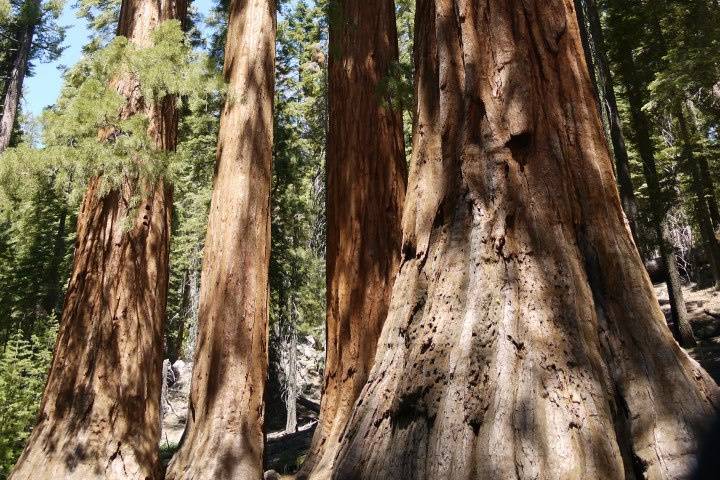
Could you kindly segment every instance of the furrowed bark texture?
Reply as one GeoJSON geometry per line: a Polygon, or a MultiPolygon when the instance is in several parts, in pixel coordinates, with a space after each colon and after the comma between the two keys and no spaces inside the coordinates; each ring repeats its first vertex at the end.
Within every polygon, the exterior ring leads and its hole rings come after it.
{"type": "Polygon", "coordinates": [[[391,107],[389,95],[382,90],[389,79],[391,65],[399,58],[393,1],[387,0],[345,0],[337,3],[337,11],[331,14],[329,76],[329,123],[327,162],[327,344],[324,384],[319,424],[315,432],[309,455],[299,474],[299,478],[328,478],[340,435],[372,366],[378,338],[388,311],[390,295],[400,258],[402,205],[406,188],[406,174],[401,113],[391,107]]]}
{"type": "Polygon", "coordinates": [[[718,389],[712,379],[673,341],[623,217],[611,163],[583,57],[572,2],[555,0],[496,1],[422,0],[417,3],[416,37],[418,114],[413,161],[403,219],[403,257],[370,377],[356,404],[335,460],[334,479],[604,478],[684,478],[693,463],[700,431],[718,407],[718,389]]]}
{"type": "Polygon", "coordinates": [[[215,179],[202,269],[199,314],[199,329],[195,355],[188,421],[181,448],[168,466],[167,479],[258,479],[262,477],[264,388],[267,369],[268,279],[270,234],[270,219],[269,215],[272,149],[272,105],[274,85],[275,43],[275,3],[271,0],[236,0],[231,3],[225,56],[225,76],[228,83],[228,97],[221,118],[215,179]]]}
{"type": "MultiPolygon", "coordinates": [[[[69,479],[161,479],[158,453],[163,333],[167,293],[169,238],[172,198],[171,189],[161,181],[153,185],[140,185],[137,179],[125,178],[122,185],[104,196],[100,196],[101,178],[91,180],[78,217],[74,264],[65,299],[54,357],[42,401],[39,420],[10,478],[14,480],[69,479]],[[136,193],[144,196],[137,210],[129,209],[131,199],[136,193]],[[130,214],[133,219],[130,231],[123,229],[123,220],[130,214]]],[[[150,116],[149,133],[158,149],[173,150],[176,144],[177,117],[172,100],[155,107],[146,105],[140,96],[136,78],[124,77],[116,80],[116,89],[128,99],[121,115],[125,117],[144,111],[150,116]]],[[[150,32],[160,21],[185,15],[184,3],[125,0],[122,5],[118,33],[140,46],[150,46],[150,32]]]]}

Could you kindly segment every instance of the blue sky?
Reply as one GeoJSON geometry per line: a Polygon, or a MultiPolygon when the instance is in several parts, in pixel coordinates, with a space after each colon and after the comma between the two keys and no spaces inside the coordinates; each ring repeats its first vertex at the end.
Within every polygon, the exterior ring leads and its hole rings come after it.
{"type": "MultiPolygon", "coordinates": [[[[33,77],[26,78],[24,83],[23,106],[23,111],[36,116],[40,114],[44,108],[55,103],[62,85],[62,66],[72,66],[80,59],[82,48],[88,41],[89,33],[85,20],[76,18],[74,13],[78,10],[74,7],[75,0],[67,0],[59,23],[68,27],[64,44],[67,47],[60,58],[55,62],[35,65],[33,77]]],[[[194,0],[193,4],[198,11],[205,15],[215,3],[215,0],[194,0]]]]}

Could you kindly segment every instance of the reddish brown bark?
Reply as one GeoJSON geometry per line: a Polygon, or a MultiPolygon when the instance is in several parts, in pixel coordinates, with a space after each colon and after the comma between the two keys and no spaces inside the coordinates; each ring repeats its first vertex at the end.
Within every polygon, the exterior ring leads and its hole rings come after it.
{"type": "Polygon", "coordinates": [[[331,17],[329,75],[329,123],[327,162],[327,346],[324,385],[319,424],[314,436],[311,450],[298,478],[328,478],[340,435],[350,415],[352,407],[366,380],[373,361],[378,338],[387,313],[391,288],[399,264],[401,237],[400,220],[406,185],[406,176],[401,113],[391,107],[392,98],[382,88],[388,83],[391,65],[398,59],[398,51],[394,4],[391,0],[346,0],[338,4],[338,11],[331,17]]]}
{"type": "Polygon", "coordinates": [[[597,478],[684,478],[692,467],[700,435],[720,402],[716,383],[673,341],[623,216],[610,156],[592,94],[572,2],[557,0],[507,0],[492,2],[473,0],[420,0],[417,5],[416,36],[418,111],[412,167],[403,220],[403,258],[372,370],[348,423],[334,464],[333,479],[356,479],[597,478]]]}
{"type": "MultiPolygon", "coordinates": [[[[169,233],[172,197],[171,189],[161,180],[151,186],[133,178],[125,178],[120,186],[104,196],[100,195],[102,178],[90,181],[78,219],[74,264],[64,305],[54,357],[42,402],[40,418],[10,479],[148,479],[161,478],[158,454],[160,385],[163,337],[168,278],[169,233]],[[128,208],[134,195],[144,198],[137,210],[128,208]],[[128,232],[122,226],[128,214],[134,219],[128,232]]],[[[121,115],[126,118],[141,111],[147,113],[150,121],[149,134],[159,150],[174,150],[176,142],[177,115],[170,99],[160,106],[148,106],[140,96],[136,78],[122,77],[116,81],[117,90],[128,99],[121,115]]],[[[139,46],[150,46],[150,31],[161,21],[184,15],[185,8],[182,2],[159,3],[146,0],[125,0],[122,6],[118,33],[139,46]]]]}
{"type": "Polygon", "coordinates": [[[221,118],[218,146],[218,155],[201,278],[199,326],[190,400],[190,413],[181,448],[168,466],[167,479],[258,479],[262,477],[264,388],[267,369],[268,279],[270,236],[269,214],[273,133],[272,107],[274,84],[275,44],[275,3],[271,0],[235,0],[231,2],[225,55],[225,76],[228,83],[228,97],[221,118]]]}

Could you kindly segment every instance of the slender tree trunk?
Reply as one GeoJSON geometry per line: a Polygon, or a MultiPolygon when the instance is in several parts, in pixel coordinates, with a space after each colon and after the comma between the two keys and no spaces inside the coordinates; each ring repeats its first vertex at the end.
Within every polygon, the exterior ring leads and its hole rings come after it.
{"type": "MultiPolygon", "coordinates": [[[[194,264],[190,273],[189,282],[189,290],[190,300],[185,322],[186,324],[185,328],[187,331],[187,340],[183,339],[185,346],[184,351],[181,352],[181,358],[188,359],[194,358],[195,346],[196,346],[198,327],[199,299],[200,290],[199,289],[199,279],[200,273],[194,264]],[[190,324],[187,325],[188,319],[190,324]]],[[[179,347],[182,348],[182,342],[179,347]]]]}
{"type": "Polygon", "coordinates": [[[596,4],[594,0],[576,0],[576,8],[580,30],[586,57],[605,128],[609,138],[615,162],[615,168],[621,201],[634,241],[638,244],[637,231],[637,220],[638,212],[630,170],[629,159],[613,86],[613,82],[605,47],[604,37],[596,4]]]}
{"type": "Polygon", "coordinates": [[[262,477],[264,397],[264,386],[267,372],[268,284],[270,221],[269,217],[273,126],[272,107],[274,84],[275,44],[275,2],[271,0],[233,0],[230,5],[224,72],[228,87],[228,97],[221,118],[218,146],[218,155],[201,278],[199,325],[190,399],[190,413],[181,448],[170,463],[166,478],[170,480],[213,479],[258,479],[262,477]]]}
{"type": "MultiPolygon", "coordinates": [[[[73,479],[161,479],[158,455],[163,334],[168,278],[168,248],[172,196],[170,188],[162,181],[145,185],[133,178],[125,178],[121,186],[101,197],[101,178],[90,181],[77,221],[77,241],[73,268],[64,304],[55,352],[41,406],[39,420],[10,478],[14,480],[73,479]],[[137,210],[130,210],[131,198],[141,190],[145,198],[137,210]],[[123,218],[134,215],[133,227],[127,232],[123,227],[123,218]]],[[[128,99],[121,116],[128,117],[143,110],[149,116],[149,135],[158,149],[169,151],[175,149],[177,121],[174,99],[169,99],[159,106],[145,105],[135,78],[121,77],[116,82],[117,91],[128,99]]],[[[147,0],[125,0],[122,5],[118,32],[140,46],[149,46],[151,30],[162,20],[184,16],[186,6],[179,2],[159,3],[147,0]]]]}
{"type": "MultiPolygon", "coordinates": [[[[15,123],[24,80],[26,74],[31,52],[33,39],[36,25],[36,21],[28,21],[22,28],[18,36],[18,48],[13,61],[2,105],[2,116],[0,120],[0,154],[10,145],[13,130],[15,123]]],[[[40,10],[40,0],[30,0],[34,9],[40,10]]]]}
{"type": "Polygon", "coordinates": [[[297,318],[297,314],[294,296],[290,295],[289,305],[290,309],[290,336],[288,344],[288,350],[286,378],[286,422],[285,433],[292,433],[297,431],[297,405],[298,389],[297,366],[297,330],[296,326],[297,318]]]}
{"type": "Polygon", "coordinates": [[[700,176],[705,191],[705,195],[708,205],[710,216],[712,222],[713,230],[717,231],[720,226],[720,207],[719,209],[716,193],[716,189],[707,159],[703,157],[698,158],[700,176]]]}
{"type": "Polygon", "coordinates": [[[712,215],[707,196],[707,186],[703,181],[703,176],[701,163],[694,154],[692,150],[692,142],[688,128],[682,108],[678,107],[676,112],[682,145],[683,155],[688,166],[695,199],[694,213],[700,228],[701,235],[705,244],[705,248],[711,268],[715,288],[720,289],[720,242],[717,238],[713,226],[712,215]]]}
{"type": "Polygon", "coordinates": [[[166,356],[173,364],[182,354],[182,350],[185,333],[187,326],[187,319],[191,309],[191,290],[190,269],[186,269],[183,275],[182,286],[181,303],[179,311],[179,316],[177,328],[177,332],[166,347],[166,356]]]}
{"type": "Polygon", "coordinates": [[[697,343],[688,318],[688,314],[682,289],[682,281],[679,272],[673,244],[670,235],[668,224],[667,213],[664,218],[659,219],[660,224],[659,231],[660,251],[667,277],[666,283],[673,322],[673,335],[682,346],[687,348],[695,346],[697,343]]]}
{"type": "MultiPolygon", "coordinates": [[[[720,228],[720,208],[718,205],[715,183],[712,176],[707,158],[701,156],[697,158],[702,185],[705,192],[705,197],[708,207],[714,231],[720,228]]],[[[687,127],[691,132],[687,132],[694,136],[698,134],[699,123],[691,107],[690,102],[684,102],[687,104],[692,120],[687,127]]]]}
{"type": "Polygon", "coordinates": [[[496,1],[420,0],[417,5],[418,126],[403,221],[403,258],[372,370],[345,431],[332,476],[337,479],[395,479],[558,478],[564,479],[683,478],[692,466],[700,433],[717,410],[720,394],[713,380],[673,341],[624,219],[609,152],[592,94],[572,3],[555,0],[496,1]]]}
{"type": "Polygon", "coordinates": [[[401,239],[400,219],[406,187],[406,172],[401,111],[392,108],[388,93],[381,90],[388,83],[391,65],[398,59],[398,49],[394,5],[392,0],[347,0],[338,3],[338,10],[330,19],[329,100],[329,124],[327,162],[327,344],[323,391],[319,424],[315,432],[310,452],[297,478],[327,478],[332,467],[333,456],[355,401],[365,383],[374,358],[378,338],[388,310],[390,292],[399,262],[401,239]]]}
{"type": "Polygon", "coordinates": [[[666,282],[671,308],[671,312],[674,326],[673,333],[680,344],[688,347],[696,344],[689,321],[680,277],[678,271],[675,249],[667,230],[669,221],[668,216],[668,205],[663,197],[655,159],[655,148],[650,134],[651,130],[650,123],[642,107],[645,103],[643,96],[644,87],[638,79],[636,67],[629,46],[623,44],[618,63],[621,75],[627,94],[632,125],[635,133],[635,142],[643,164],[643,171],[648,187],[653,219],[653,223],[660,253],[666,273],[666,282]]]}

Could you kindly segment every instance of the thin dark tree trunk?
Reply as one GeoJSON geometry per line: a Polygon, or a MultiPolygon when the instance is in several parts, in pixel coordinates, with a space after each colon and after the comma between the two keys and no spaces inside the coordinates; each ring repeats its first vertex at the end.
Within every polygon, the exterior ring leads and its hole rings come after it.
{"type": "Polygon", "coordinates": [[[638,244],[637,231],[637,204],[630,172],[629,158],[623,132],[613,85],[613,81],[605,48],[604,37],[598,11],[595,0],[576,0],[576,9],[585,55],[605,128],[609,138],[615,162],[615,170],[622,204],[636,245],[638,244]]]}
{"type": "MultiPolygon", "coordinates": [[[[162,478],[158,453],[163,339],[167,289],[170,222],[172,199],[171,189],[161,180],[149,185],[141,179],[125,177],[121,186],[101,196],[101,179],[95,178],[90,181],[77,221],[77,239],[73,268],[64,304],[54,356],[41,404],[39,420],[10,478],[14,480],[73,480],[112,479],[152,480],[162,478]],[[131,209],[132,200],[140,191],[143,199],[137,210],[131,209]],[[122,226],[127,215],[132,215],[132,227],[128,230],[122,226]]],[[[167,99],[158,105],[148,105],[141,96],[137,78],[122,74],[114,83],[117,91],[127,99],[120,117],[127,118],[142,111],[149,117],[149,136],[158,150],[173,151],[177,140],[177,116],[174,99],[167,99]]],[[[118,32],[140,47],[150,46],[152,30],[163,20],[185,17],[185,4],[181,2],[158,3],[150,0],[123,0],[118,32]]]]}
{"type": "Polygon", "coordinates": [[[166,480],[221,479],[258,480],[263,474],[264,425],[264,392],[268,366],[267,336],[269,303],[268,278],[270,247],[270,201],[273,134],[273,105],[275,60],[276,6],[274,0],[232,0],[230,4],[225,53],[224,75],[228,86],[227,98],[220,120],[217,160],[202,269],[197,344],[195,352],[188,421],[181,446],[168,467],[166,480]]]}
{"type": "Polygon", "coordinates": [[[183,274],[181,301],[179,312],[179,316],[176,333],[171,342],[167,346],[167,358],[174,363],[182,354],[182,349],[185,336],[185,332],[187,327],[187,319],[191,309],[191,285],[190,270],[188,269],[183,274]]]}
{"type": "Polygon", "coordinates": [[[720,211],[717,200],[716,189],[707,159],[703,157],[698,158],[699,170],[708,206],[713,228],[716,232],[720,227],[720,211]]]}
{"type": "Polygon", "coordinates": [[[694,347],[697,343],[688,318],[688,314],[682,289],[682,280],[679,273],[675,253],[670,234],[667,217],[660,219],[660,226],[659,230],[660,240],[660,251],[667,277],[666,283],[673,322],[673,335],[683,347],[687,348],[694,347]]]}
{"type": "Polygon", "coordinates": [[[691,474],[702,433],[718,409],[720,392],[712,379],[673,340],[623,216],[608,149],[585,66],[573,3],[559,0],[420,0],[417,5],[416,67],[418,87],[418,125],[403,220],[403,258],[371,373],[345,429],[334,463],[332,479],[573,479],[682,478],[691,474]]]}
{"type": "MultiPolygon", "coordinates": [[[[0,120],[0,154],[10,145],[13,129],[15,125],[24,80],[27,70],[31,52],[36,23],[31,19],[23,26],[18,36],[17,51],[15,55],[9,77],[7,81],[7,86],[2,106],[2,117],[0,120]]],[[[40,6],[40,0],[30,0],[34,9],[39,10],[40,6]]]]}

